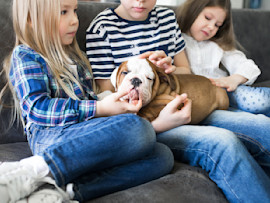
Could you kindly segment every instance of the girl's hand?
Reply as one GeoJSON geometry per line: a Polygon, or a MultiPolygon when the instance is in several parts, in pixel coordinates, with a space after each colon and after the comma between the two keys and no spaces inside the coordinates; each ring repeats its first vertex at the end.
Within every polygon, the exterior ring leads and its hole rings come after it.
{"type": "Polygon", "coordinates": [[[182,94],[181,96],[177,95],[176,98],[166,105],[164,109],[160,112],[159,116],[153,121],[152,120],[152,125],[155,130],[157,133],[169,130],[176,127],[186,124],[188,124],[191,120],[191,108],[192,104],[191,100],[187,98],[187,94],[182,94]],[[178,107],[183,104],[183,107],[179,110],[178,111],[178,107]]]}
{"type": "Polygon", "coordinates": [[[121,98],[129,93],[127,92],[129,91],[123,90],[118,92],[117,92],[110,95],[106,97],[102,100],[101,101],[97,101],[96,112],[96,117],[109,116],[121,114],[126,113],[136,113],[141,109],[142,105],[142,101],[140,98],[132,103],[128,103],[127,101],[122,101],[121,98]]]}
{"type": "Polygon", "coordinates": [[[225,88],[228,92],[235,91],[237,87],[241,84],[245,83],[247,80],[246,78],[240,75],[236,74],[226,77],[224,77],[216,79],[209,78],[211,81],[213,85],[223,88],[225,88]]]}
{"type": "Polygon", "coordinates": [[[161,68],[163,68],[165,72],[166,73],[168,74],[174,72],[176,70],[176,66],[172,65],[172,58],[167,56],[165,52],[163,51],[149,51],[144,53],[140,55],[139,54],[139,58],[147,58],[154,64],[158,67],[161,68]]]}

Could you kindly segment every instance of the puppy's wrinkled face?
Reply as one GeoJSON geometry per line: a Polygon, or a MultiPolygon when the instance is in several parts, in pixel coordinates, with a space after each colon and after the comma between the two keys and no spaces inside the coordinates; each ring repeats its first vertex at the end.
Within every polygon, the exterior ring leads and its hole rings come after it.
{"type": "Polygon", "coordinates": [[[113,78],[111,83],[115,83],[116,90],[118,91],[124,89],[128,89],[129,93],[127,96],[123,97],[124,100],[128,100],[131,104],[132,101],[133,103],[137,100],[142,99],[142,102],[143,106],[144,106],[150,102],[152,93],[152,87],[154,82],[155,76],[154,72],[153,72],[152,68],[146,59],[140,59],[136,57],[133,57],[119,67],[116,77],[115,76],[113,77],[117,80],[113,82],[113,78]]]}

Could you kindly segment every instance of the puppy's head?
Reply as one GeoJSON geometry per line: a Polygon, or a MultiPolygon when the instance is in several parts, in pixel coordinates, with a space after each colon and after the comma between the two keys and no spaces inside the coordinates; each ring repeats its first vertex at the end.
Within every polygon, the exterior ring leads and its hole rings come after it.
{"type": "Polygon", "coordinates": [[[111,81],[116,91],[123,89],[128,89],[129,94],[122,99],[132,102],[141,98],[143,106],[144,106],[150,102],[154,96],[153,93],[156,92],[157,87],[154,86],[158,79],[156,72],[153,68],[154,65],[146,59],[141,59],[134,57],[123,63],[119,67],[119,68],[114,70],[111,77],[111,81]]]}

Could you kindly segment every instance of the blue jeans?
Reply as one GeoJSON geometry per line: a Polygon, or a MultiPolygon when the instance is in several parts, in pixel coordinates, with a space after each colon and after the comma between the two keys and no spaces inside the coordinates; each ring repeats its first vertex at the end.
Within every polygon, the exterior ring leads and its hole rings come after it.
{"type": "Polygon", "coordinates": [[[157,140],[169,146],[172,150],[176,159],[182,162],[187,163],[193,166],[197,166],[202,168],[209,173],[209,177],[220,187],[227,199],[231,202],[270,202],[270,169],[270,118],[263,115],[257,115],[245,112],[237,112],[217,110],[204,120],[201,126],[189,125],[181,126],[157,135],[157,140]]]}
{"type": "Polygon", "coordinates": [[[253,113],[258,114],[264,114],[268,116],[270,116],[270,88],[266,87],[253,87],[249,86],[241,85],[233,92],[228,92],[228,94],[230,102],[230,106],[244,111],[253,113]]]}
{"type": "Polygon", "coordinates": [[[150,123],[139,117],[132,114],[123,114],[118,116],[98,118],[93,119],[80,123],[62,127],[53,127],[49,128],[40,126],[35,124],[31,125],[27,135],[30,147],[34,154],[43,156],[48,165],[59,187],[71,182],[75,185],[75,200],[84,201],[141,184],[160,177],[170,172],[174,164],[173,154],[167,146],[156,142],[156,135],[150,123]]]}

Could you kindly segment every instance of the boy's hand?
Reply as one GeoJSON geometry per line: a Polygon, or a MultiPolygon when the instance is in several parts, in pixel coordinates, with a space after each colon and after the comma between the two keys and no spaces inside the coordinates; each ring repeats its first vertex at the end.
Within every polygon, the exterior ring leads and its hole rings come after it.
{"type": "Polygon", "coordinates": [[[153,121],[152,120],[152,125],[156,132],[163,132],[182,125],[187,124],[191,121],[191,108],[192,104],[191,100],[187,98],[187,94],[182,94],[181,96],[177,95],[176,98],[166,105],[157,118],[153,121]],[[180,106],[183,105],[183,106],[179,111],[178,108],[180,106]]]}
{"type": "Polygon", "coordinates": [[[173,64],[172,66],[172,58],[167,56],[165,52],[163,51],[149,51],[144,53],[140,55],[139,54],[139,58],[147,58],[154,64],[158,67],[161,68],[163,68],[165,72],[166,73],[168,74],[173,72],[177,69],[176,68],[173,64]]]}
{"type": "Polygon", "coordinates": [[[101,101],[97,101],[96,117],[106,116],[110,116],[115,115],[126,113],[136,113],[140,110],[142,106],[142,102],[141,98],[131,103],[129,103],[126,101],[122,101],[121,98],[129,93],[127,92],[129,91],[124,90],[112,94],[106,97],[102,100],[101,101]]]}

